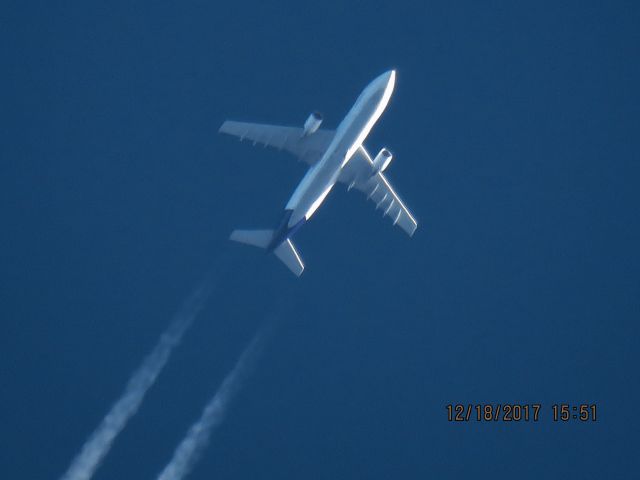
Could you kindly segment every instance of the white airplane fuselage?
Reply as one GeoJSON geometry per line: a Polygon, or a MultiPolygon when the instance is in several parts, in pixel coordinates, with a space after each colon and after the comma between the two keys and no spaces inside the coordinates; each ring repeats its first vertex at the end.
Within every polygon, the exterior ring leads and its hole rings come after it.
{"type": "Polygon", "coordinates": [[[268,250],[272,250],[294,234],[305,221],[309,219],[321,204],[337,181],[341,171],[366,138],[370,131],[385,109],[392,94],[395,82],[395,71],[391,70],[374,79],[362,92],[351,109],[337,128],[336,133],[327,149],[318,162],[309,169],[295,190],[285,208],[285,217],[273,237],[268,250]]]}

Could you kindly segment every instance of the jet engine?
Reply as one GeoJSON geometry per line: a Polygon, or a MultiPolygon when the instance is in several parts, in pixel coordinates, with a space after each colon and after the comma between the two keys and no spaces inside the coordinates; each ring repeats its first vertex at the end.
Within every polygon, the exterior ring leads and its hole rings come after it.
{"type": "Polygon", "coordinates": [[[373,165],[374,175],[379,172],[383,172],[387,168],[391,161],[393,157],[392,153],[386,148],[382,148],[373,161],[373,165]]]}
{"type": "Polygon", "coordinates": [[[312,134],[317,131],[321,124],[323,119],[321,114],[317,112],[313,112],[308,117],[304,124],[303,136],[307,136],[312,134]]]}

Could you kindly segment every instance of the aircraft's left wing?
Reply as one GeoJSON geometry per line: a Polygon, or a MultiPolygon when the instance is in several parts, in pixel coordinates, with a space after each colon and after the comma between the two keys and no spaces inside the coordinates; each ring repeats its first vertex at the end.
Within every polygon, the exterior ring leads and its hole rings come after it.
{"type": "Polygon", "coordinates": [[[381,209],[384,215],[392,219],[393,225],[397,225],[405,231],[411,237],[417,228],[417,222],[381,171],[372,176],[373,164],[372,159],[364,147],[360,146],[344,168],[339,177],[339,181],[348,185],[348,189],[355,188],[361,191],[367,195],[367,199],[372,200],[376,205],[376,209],[381,209]]]}
{"type": "Polygon", "coordinates": [[[309,135],[303,137],[303,128],[241,122],[226,120],[220,128],[219,132],[239,137],[241,141],[245,139],[252,141],[254,145],[257,143],[289,152],[302,161],[310,165],[315,164],[326,150],[335,135],[335,131],[320,129],[309,135]]]}

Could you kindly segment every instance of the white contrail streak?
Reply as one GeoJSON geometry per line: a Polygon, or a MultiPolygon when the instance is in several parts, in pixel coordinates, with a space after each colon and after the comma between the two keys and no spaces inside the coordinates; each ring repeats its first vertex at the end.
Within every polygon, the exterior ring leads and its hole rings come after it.
{"type": "Polygon", "coordinates": [[[167,329],[162,335],[159,341],[151,352],[144,360],[141,366],[131,376],[123,393],[103,419],[97,428],[88,439],[63,476],[60,480],[87,480],[91,478],[110,449],[116,437],[123,429],[129,420],[138,410],[149,388],[153,385],[161,371],[168,361],[173,350],[180,342],[184,334],[203,307],[213,288],[213,282],[208,278],[187,300],[182,308],[175,316],[167,329]]]}
{"type": "Polygon", "coordinates": [[[158,480],[178,480],[184,478],[194,467],[206,445],[213,430],[223,422],[230,402],[241,387],[263,345],[266,334],[264,330],[258,332],[244,351],[233,369],[227,376],[218,390],[206,405],[199,419],[191,426],[186,435],[174,452],[172,459],[165,467],[158,477],[158,480]]]}

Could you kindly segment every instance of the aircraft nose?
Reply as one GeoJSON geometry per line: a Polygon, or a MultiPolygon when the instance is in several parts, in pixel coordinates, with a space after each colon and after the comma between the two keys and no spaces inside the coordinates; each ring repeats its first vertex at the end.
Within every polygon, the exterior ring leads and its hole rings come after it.
{"type": "Polygon", "coordinates": [[[395,70],[390,70],[381,74],[377,79],[379,83],[384,83],[384,84],[388,83],[391,79],[393,77],[395,77],[395,70]]]}
{"type": "Polygon", "coordinates": [[[378,77],[379,85],[384,88],[385,87],[391,83],[395,83],[395,76],[396,72],[392,69],[382,74],[378,77]]]}
{"type": "Polygon", "coordinates": [[[371,82],[367,87],[365,91],[370,93],[372,95],[376,94],[379,95],[383,95],[385,92],[393,90],[395,82],[395,70],[390,70],[381,74],[373,80],[371,82]]]}

